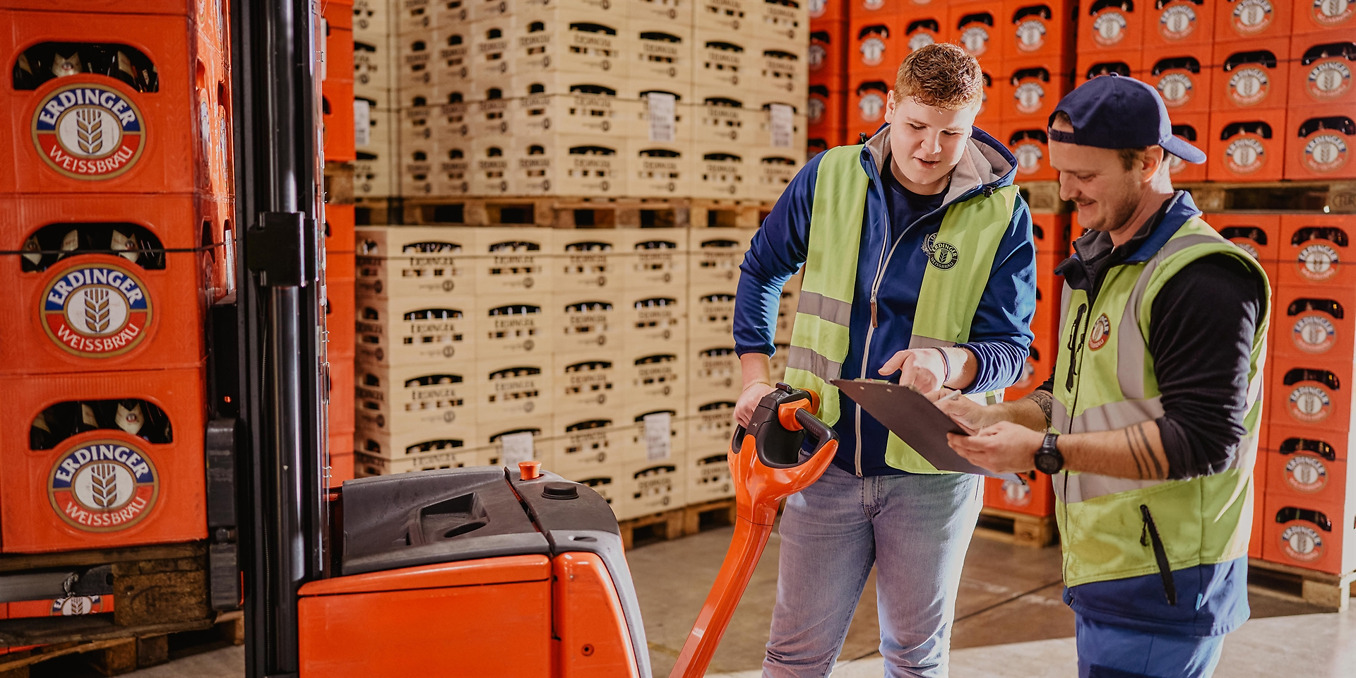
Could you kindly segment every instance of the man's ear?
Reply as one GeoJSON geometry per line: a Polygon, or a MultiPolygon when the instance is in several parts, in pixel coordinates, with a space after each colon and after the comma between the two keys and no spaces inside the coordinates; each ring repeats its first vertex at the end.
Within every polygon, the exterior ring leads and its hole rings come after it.
{"type": "Polygon", "coordinates": [[[1148,181],[1152,179],[1165,164],[1165,150],[1160,146],[1149,146],[1141,155],[1140,162],[1140,167],[1142,174],[1142,181],[1148,181]]]}
{"type": "Polygon", "coordinates": [[[895,95],[892,89],[887,92],[884,119],[888,123],[893,116],[896,105],[895,102],[895,95]]]}

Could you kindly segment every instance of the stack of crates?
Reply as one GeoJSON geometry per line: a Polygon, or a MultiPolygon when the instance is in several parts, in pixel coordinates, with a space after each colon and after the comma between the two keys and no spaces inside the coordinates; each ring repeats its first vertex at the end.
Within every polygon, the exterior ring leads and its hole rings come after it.
{"type": "MultiPolygon", "coordinates": [[[[323,218],[323,238],[326,267],[324,304],[329,370],[329,422],[328,449],[331,486],[353,478],[354,388],[355,243],[354,238],[355,207],[351,195],[326,195],[323,218]]],[[[320,72],[322,84],[323,155],[327,166],[335,175],[346,178],[356,157],[354,143],[354,71],[353,6],[348,0],[329,0],[322,5],[325,46],[320,72]]]]}
{"type": "Polygon", "coordinates": [[[373,149],[396,149],[390,166],[397,178],[386,195],[420,198],[522,196],[775,199],[803,160],[807,128],[805,117],[807,16],[799,3],[782,0],[687,0],[604,2],[594,0],[445,3],[401,0],[388,7],[393,49],[392,107],[372,109],[373,149]]]}
{"type": "Polygon", "coordinates": [[[807,61],[809,95],[807,105],[808,140],[807,156],[811,157],[829,148],[846,143],[846,127],[848,79],[847,62],[849,37],[848,8],[851,0],[821,0],[809,4],[810,40],[807,61]]]}
{"type": "Polygon", "coordinates": [[[395,144],[393,111],[396,106],[394,84],[395,66],[391,0],[353,0],[351,26],[353,42],[353,118],[355,157],[354,193],[357,198],[382,199],[398,194],[394,166],[395,144]]]}
{"type": "MultiPolygon", "coordinates": [[[[9,394],[11,415],[0,431],[0,552],[45,553],[192,541],[206,539],[204,436],[207,415],[205,318],[209,303],[233,291],[230,79],[224,3],[189,3],[164,0],[96,14],[85,3],[10,1],[0,13],[0,24],[12,28],[0,37],[0,52],[7,67],[0,88],[0,121],[11,140],[0,171],[0,268],[15,287],[0,315],[0,384],[9,394]]],[[[12,617],[21,605],[9,604],[5,613],[12,617]]]]}
{"type": "Polygon", "coordinates": [[[1147,81],[1160,91],[1173,119],[1175,133],[1208,152],[1208,164],[1196,167],[1176,160],[1171,168],[1176,182],[1347,179],[1356,177],[1356,164],[1351,163],[1349,148],[1356,140],[1356,123],[1351,112],[1356,96],[1350,85],[1351,68],[1356,67],[1356,15],[1347,4],[1303,0],[1228,0],[1214,4],[1185,0],[1135,4],[1113,0],[1101,0],[1079,10],[1077,81],[1113,72],[1147,81]]]}
{"type": "Polygon", "coordinates": [[[1314,214],[1234,216],[1236,224],[1269,235],[1276,245],[1263,253],[1276,258],[1266,269],[1275,277],[1265,413],[1268,423],[1257,465],[1259,494],[1256,533],[1260,533],[1260,555],[1264,560],[1337,574],[1356,570],[1356,509],[1356,474],[1348,464],[1352,437],[1351,393],[1355,376],[1351,309],[1356,302],[1356,272],[1351,271],[1351,217],[1314,214]]]}
{"type": "MultiPolygon", "coordinates": [[[[999,20],[1004,29],[999,40],[1003,61],[986,62],[980,55],[981,62],[996,76],[995,90],[999,103],[997,113],[1000,123],[996,128],[984,127],[1010,149],[1018,160],[1017,182],[1052,181],[1058,179],[1049,164],[1046,128],[1049,116],[1059,101],[1072,87],[1074,24],[1075,3],[1070,0],[1005,0],[999,20]]],[[[971,27],[972,34],[981,29],[971,27]]]]}

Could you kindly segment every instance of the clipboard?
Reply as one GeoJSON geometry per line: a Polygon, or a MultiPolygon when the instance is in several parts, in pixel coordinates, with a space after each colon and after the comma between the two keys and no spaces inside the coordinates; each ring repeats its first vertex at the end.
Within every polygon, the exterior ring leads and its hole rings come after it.
{"type": "Polygon", "coordinates": [[[965,430],[923,395],[905,386],[881,381],[837,379],[829,381],[939,470],[961,472],[1026,483],[1017,473],[994,473],[973,464],[961,456],[948,445],[946,433],[968,435],[965,430]]]}

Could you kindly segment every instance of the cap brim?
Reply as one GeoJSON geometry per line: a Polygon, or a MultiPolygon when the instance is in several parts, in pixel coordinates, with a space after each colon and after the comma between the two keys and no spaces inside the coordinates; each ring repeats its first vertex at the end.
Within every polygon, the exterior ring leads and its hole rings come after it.
{"type": "Polygon", "coordinates": [[[1205,162],[1207,157],[1205,153],[1199,149],[1176,136],[1173,136],[1160,144],[1167,152],[1179,157],[1188,163],[1197,164],[1201,164],[1205,162]]]}

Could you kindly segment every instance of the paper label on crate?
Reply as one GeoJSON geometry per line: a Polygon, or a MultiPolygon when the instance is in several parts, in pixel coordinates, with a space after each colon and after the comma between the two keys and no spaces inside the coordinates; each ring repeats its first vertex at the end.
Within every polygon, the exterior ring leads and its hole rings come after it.
{"type": "Polygon", "coordinates": [[[371,143],[370,103],[361,99],[356,99],[354,103],[354,115],[355,145],[359,147],[369,146],[371,143]]]}
{"type": "Polygon", "coordinates": [[[649,140],[653,142],[673,143],[676,138],[676,96],[670,93],[652,92],[647,94],[649,121],[649,140]]]}
{"type": "Polygon", "coordinates": [[[672,418],[670,412],[659,412],[649,414],[644,417],[645,439],[648,461],[665,461],[671,458],[671,442],[672,418]]]}
{"type": "Polygon", "coordinates": [[[517,468],[519,462],[528,461],[534,459],[534,435],[530,432],[520,432],[502,436],[500,440],[501,444],[501,457],[502,465],[511,469],[517,468]]]}
{"type": "Polygon", "coordinates": [[[770,146],[777,148],[792,148],[794,143],[794,111],[790,105],[780,104],[771,104],[770,109],[770,123],[771,135],[770,146]]]}
{"type": "Polygon", "coordinates": [[[146,131],[142,114],[135,102],[113,86],[100,83],[81,82],[56,89],[39,101],[32,114],[32,138],[39,156],[52,168],[66,177],[83,180],[103,180],[121,175],[137,162],[145,146],[146,131]]]}

